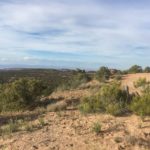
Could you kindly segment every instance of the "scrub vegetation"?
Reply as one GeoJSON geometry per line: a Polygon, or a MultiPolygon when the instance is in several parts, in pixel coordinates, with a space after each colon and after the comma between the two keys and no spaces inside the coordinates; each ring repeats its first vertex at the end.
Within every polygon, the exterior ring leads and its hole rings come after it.
{"type": "Polygon", "coordinates": [[[107,67],[102,67],[97,71],[87,71],[79,69],[73,70],[34,69],[8,70],[1,70],[0,73],[0,149],[8,148],[9,145],[13,149],[32,149],[30,148],[42,149],[46,148],[53,149],[68,149],[74,147],[74,149],[92,149],[94,144],[100,145],[103,141],[104,150],[114,146],[118,148],[120,145],[124,149],[134,149],[134,147],[141,149],[150,149],[149,140],[150,94],[150,82],[149,67],[143,68],[137,65],[135,65],[127,70],[123,70],[111,69],[107,67]],[[79,144],[74,141],[79,138],[79,144]],[[66,139],[69,135],[71,140],[66,139]],[[34,138],[34,142],[29,140],[34,138]],[[4,142],[7,138],[8,142],[4,142]],[[61,144],[62,141],[63,147],[61,144]]]}

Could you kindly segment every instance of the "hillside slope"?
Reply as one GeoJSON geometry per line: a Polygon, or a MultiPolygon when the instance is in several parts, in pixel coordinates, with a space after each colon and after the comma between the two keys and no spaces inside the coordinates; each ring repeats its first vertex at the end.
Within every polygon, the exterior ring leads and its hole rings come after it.
{"type": "Polygon", "coordinates": [[[138,91],[137,90],[134,86],[134,84],[132,84],[140,78],[146,78],[147,81],[150,81],[150,73],[138,73],[136,74],[132,74],[124,75],[122,79],[122,86],[128,86],[131,93],[134,92],[138,91]]]}
{"type": "MultiPolygon", "coordinates": [[[[132,115],[121,117],[114,117],[110,115],[104,114],[96,114],[84,115],[79,112],[75,103],[79,101],[84,97],[90,95],[96,91],[98,86],[98,82],[94,82],[82,87],[81,89],[68,91],[58,91],[54,92],[51,96],[47,97],[46,100],[53,100],[53,103],[48,105],[47,109],[44,113],[39,116],[34,117],[30,120],[29,124],[33,124],[35,127],[35,129],[31,130],[16,132],[9,136],[4,136],[0,137],[0,149],[17,150],[37,150],[35,149],[44,150],[111,150],[109,149],[118,150],[150,150],[150,119],[148,116],[143,122],[139,116],[132,115]],[[97,135],[93,130],[93,126],[95,122],[99,122],[101,126],[101,132],[97,135]],[[58,106],[61,110],[56,112],[51,112],[55,107],[55,110],[58,106]],[[40,122],[39,118],[44,119],[40,122]],[[59,106],[63,105],[63,107],[59,106]]],[[[138,74],[134,75],[128,75],[123,78],[123,84],[128,84],[132,91],[132,82],[140,77],[147,76],[149,79],[149,74],[138,74]]],[[[14,114],[10,114],[11,118],[14,114]]],[[[14,115],[17,119],[17,115],[14,115]]]]}

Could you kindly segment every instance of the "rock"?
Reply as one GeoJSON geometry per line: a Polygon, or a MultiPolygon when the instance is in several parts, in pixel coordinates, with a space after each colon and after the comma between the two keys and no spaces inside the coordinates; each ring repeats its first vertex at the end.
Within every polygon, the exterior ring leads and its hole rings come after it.
{"type": "Polygon", "coordinates": [[[35,144],[33,147],[34,149],[38,149],[38,148],[35,144]]]}
{"type": "Polygon", "coordinates": [[[117,143],[119,143],[123,142],[123,138],[121,137],[115,137],[114,141],[117,143]]]}

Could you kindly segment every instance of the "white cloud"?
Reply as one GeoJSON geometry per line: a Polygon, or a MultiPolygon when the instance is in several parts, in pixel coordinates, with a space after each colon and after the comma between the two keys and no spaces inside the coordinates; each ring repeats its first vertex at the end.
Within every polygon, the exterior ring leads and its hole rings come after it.
{"type": "MultiPolygon", "coordinates": [[[[134,4],[135,7],[131,7],[129,2],[121,4],[110,1],[106,2],[102,1],[90,0],[73,1],[65,0],[60,1],[60,0],[51,1],[45,0],[42,1],[38,0],[22,1],[12,0],[12,2],[2,3],[0,6],[0,54],[7,58],[11,58],[15,62],[20,57],[24,60],[29,61],[30,56],[27,56],[27,50],[41,50],[55,52],[64,52],[87,53],[101,56],[101,54],[108,56],[117,56],[119,61],[126,66],[130,64],[125,59],[129,58],[132,62],[131,56],[137,60],[141,60],[138,55],[134,56],[135,53],[134,48],[140,46],[150,47],[149,41],[150,37],[149,31],[150,19],[149,15],[150,11],[148,5],[140,5],[141,3],[134,4]]],[[[143,53],[146,52],[146,55],[150,54],[147,50],[143,49],[143,53]]],[[[100,57],[100,59],[107,63],[107,59],[100,57]]],[[[109,60],[113,63],[117,60],[109,60]]]]}

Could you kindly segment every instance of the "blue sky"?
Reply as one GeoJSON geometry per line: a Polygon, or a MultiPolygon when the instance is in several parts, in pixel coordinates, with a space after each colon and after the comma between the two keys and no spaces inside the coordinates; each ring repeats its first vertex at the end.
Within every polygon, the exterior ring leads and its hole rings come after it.
{"type": "Polygon", "coordinates": [[[0,0],[0,65],[7,67],[12,66],[23,66],[69,68],[75,68],[96,69],[103,65],[114,68],[125,69],[134,64],[138,64],[144,67],[150,65],[150,0],[0,0]]]}

